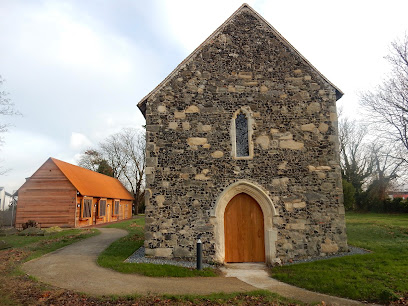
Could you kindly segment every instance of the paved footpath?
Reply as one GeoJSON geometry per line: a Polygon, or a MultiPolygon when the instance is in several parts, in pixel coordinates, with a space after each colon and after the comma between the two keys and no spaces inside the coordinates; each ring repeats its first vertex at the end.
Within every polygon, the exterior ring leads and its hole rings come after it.
{"type": "Polygon", "coordinates": [[[33,276],[40,281],[62,288],[94,295],[156,294],[208,294],[218,292],[243,292],[255,290],[259,288],[269,290],[278,294],[308,303],[325,301],[328,305],[355,305],[360,303],[353,301],[324,295],[287,285],[270,278],[264,269],[250,265],[246,266],[227,265],[223,270],[227,277],[200,277],[182,278],[160,277],[153,278],[134,274],[124,274],[98,266],[96,262],[98,254],[106,248],[114,241],[126,235],[126,231],[118,229],[100,228],[101,234],[73,244],[23,264],[23,270],[28,274],[33,276]]]}
{"type": "Polygon", "coordinates": [[[242,263],[238,264],[228,264],[221,268],[226,277],[235,277],[257,288],[271,291],[288,298],[299,300],[303,302],[312,304],[323,301],[328,305],[363,305],[360,302],[352,300],[336,297],[314,292],[284,283],[270,277],[263,264],[253,263],[242,263]]]}

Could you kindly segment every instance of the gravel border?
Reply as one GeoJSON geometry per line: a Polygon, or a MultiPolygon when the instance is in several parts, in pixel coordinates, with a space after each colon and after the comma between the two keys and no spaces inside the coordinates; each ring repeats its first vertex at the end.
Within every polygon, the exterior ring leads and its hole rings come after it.
{"type": "MultiPolygon", "coordinates": [[[[130,257],[125,260],[125,262],[132,263],[150,263],[162,265],[172,265],[184,267],[189,268],[196,268],[196,262],[194,261],[187,261],[174,259],[160,258],[151,258],[145,257],[145,247],[141,247],[133,253],[130,257]]],[[[210,267],[210,265],[205,263],[202,264],[203,268],[210,267]]]]}
{"type": "Polygon", "coordinates": [[[328,259],[342,257],[352,255],[359,255],[371,253],[372,252],[361,248],[360,248],[348,245],[350,251],[346,252],[341,252],[336,254],[324,256],[317,256],[299,260],[294,260],[291,262],[286,262],[281,265],[291,265],[301,263],[311,262],[315,261],[328,259]]]}
{"type": "MultiPolygon", "coordinates": [[[[175,259],[159,258],[149,258],[145,256],[145,247],[141,247],[125,260],[125,262],[130,263],[150,263],[162,265],[172,265],[190,268],[196,268],[196,262],[192,261],[188,261],[175,259]]],[[[311,262],[321,260],[334,258],[352,255],[372,253],[370,251],[357,247],[349,246],[349,252],[343,252],[332,255],[324,256],[318,256],[307,258],[308,259],[296,260],[289,262],[284,263],[281,265],[289,265],[301,263],[311,262]]],[[[208,264],[202,263],[204,268],[212,266],[208,264]]]]}

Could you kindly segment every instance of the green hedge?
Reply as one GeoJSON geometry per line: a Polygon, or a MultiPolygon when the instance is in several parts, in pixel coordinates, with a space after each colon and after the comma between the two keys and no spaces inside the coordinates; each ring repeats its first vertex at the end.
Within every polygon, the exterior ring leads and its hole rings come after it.
{"type": "Polygon", "coordinates": [[[384,212],[391,212],[404,213],[408,213],[408,199],[396,198],[392,199],[387,199],[384,201],[383,202],[383,206],[382,208],[384,212]]]}

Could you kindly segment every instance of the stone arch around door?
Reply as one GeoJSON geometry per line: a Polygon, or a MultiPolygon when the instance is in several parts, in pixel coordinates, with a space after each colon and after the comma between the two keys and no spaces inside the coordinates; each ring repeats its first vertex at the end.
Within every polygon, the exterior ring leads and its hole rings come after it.
{"type": "Polygon", "coordinates": [[[215,240],[215,261],[224,263],[225,259],[225,244],[224,221],[224,215],[226,207],[233,197],[241,193],[245,193],[253,198],[259,205],[262,211],[264,219],[265,254],[266,263],[271,263],[275,261],[276,257],[276,248],[275,243],[277,239],[277,231],[273,226],[273,217],[277,216],[277,212],[272,201],[264,189],[246,180],[242,180],[232,184],[225,189],[218,197],[214,208],[211,212],[212,222],[214,226],[215,240]]]}

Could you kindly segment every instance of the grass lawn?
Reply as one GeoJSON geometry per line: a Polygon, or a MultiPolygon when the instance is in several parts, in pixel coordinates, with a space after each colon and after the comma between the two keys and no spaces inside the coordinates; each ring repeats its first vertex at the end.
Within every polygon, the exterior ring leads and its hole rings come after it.
{"type": "Polygon", "coordinates": [[[46,236],[20,236],[16,235],[6,236],[1,236],[0,238],[13,247],[11,248],[0,250],[0,305],[23,305],[36,304],[43,296],[45,285],[40,285],[27,276],[19,269],[21,264],[29,260],[36,258],[60,248],[88,237],[98,234],[97,230],[87,230],[71,229],[53,233],[46,236]]]}
{"type": "Polygon", "coordinates": [[[64,230],[60,232],[55,232],[45,236],[20,236],[16,235],[4,236],[0,237],[0,239],[11,245],[14,250],[19,250],[27,253],[29,255],[23,259],[24,261],[28,261],[73,243],[86,238],[99,234],[99,232],[95,230],[90,230],[71,229],[67,230],[64,230]]]}
{"type": "Polygon", "coordinates": [[[271,276],[282,281],[311,290],[329,294],[364,301],[385,303],[403,297],[408,298],[408,214],[398,214],[346,213],[348,244],[370,250],[373,253],[362,255],[356,255],[288,266],[276,267],[271,269],[271,276]]]}
{"type": "MultiPolygon", "coordinates": [[[[95,297],[58,288],[38,282],[33,278],[26,275],[19,269],[22,263],[82,239],[98,234],[98,230],[88,230],[72,229],[45,236],[14,236],[0,237],[0,239],[8,242],[13,247],[0,251],[0,305],[136,305],[215,305],[294,305],[300,305],[300,303],[281,297],[276,294],[261,290],[244,293],[234,293],[228,294],[220,293],[208,295],[175,295],[155,296],[151,295],[145,296],[117,296],[95,297]]],[[[142,243],[142,238],[144,219],[134,219],[107,226],[129,230],[129,236],[122,239],[122,243],[116,246],[132,253],[136,247],[142,243]]],[[[157,265],[153,265],[149,269],[157,268],[157,265]]],[[[175,271],[176,274],[185,272],[175,271]]],[[[119,254],[118,257],[122,258],[124,256],[119,254]]],[[[116,250],[113,245],[111,250],[116,250]]],[[[110,258],[116,257],[111,254],[110,258]]],[[[165,271],[160,273],[169,273],[165,271]]]]}
{"type": "Polygon", "coordinates": [[[200,271],[193,269],[169,265],[163,265],[143,263],[128,263],[122,262],[143,245],[144,235],[144,218],[138,218],[108,225],[105,227],[112,228],[118,228],[127,230],[129,233],[128,235],[111,244],[105,251],[101,253],[98,259],[98,264],[103,267],[109,268],[124,273],[135,273],[150,276],[154,276],[159,277],[163,276],[172,277],[185,277],[202,276],[206,277],[217,276],[216,269],[206,268],[200,271]]]}
{"type": "Polygon", "coordinates": [[[216,293],[202,296],[198,295],[164,295],[163,298],[175,303],[177,306],[178,303],[200,305],[306,305],[298,301],[292,300],[282,297],[275,293],[270,292],[266,290],[257,290],[252,292],[240,293],[216,293]]]}

